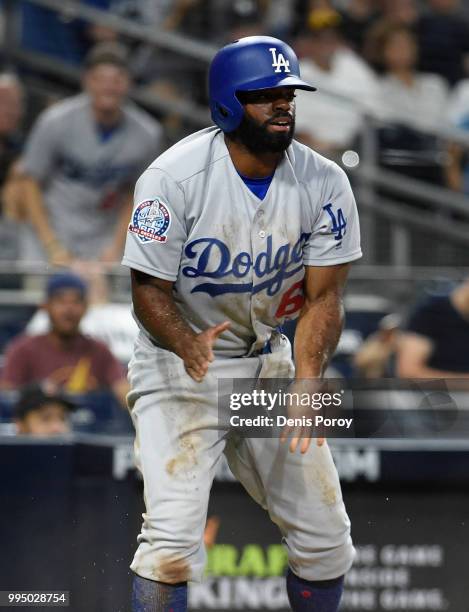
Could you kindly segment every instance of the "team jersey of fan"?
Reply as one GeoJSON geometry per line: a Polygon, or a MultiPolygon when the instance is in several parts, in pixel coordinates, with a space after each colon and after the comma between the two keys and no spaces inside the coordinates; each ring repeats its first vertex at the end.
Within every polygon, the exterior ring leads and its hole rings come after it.
{"type": "Polygon", "coordinates": [[[358,216],[355,201],[346,175],[337,165],[294,140],[277,167],[266,196],[262,201],[246,186],[233,165],[221,131],[217,128],[206,128],[184,139],[157,158],[139,179],[135,191],[135,205],[129,226],[123,263],[131,268],[174,282],[174,298],[184,317],[197,333],[228,319],[232,322],[230,328],[219,337],[214,346],[214,354],[227,357],[244,355],[261,349],[272,333],[286,318],[296,318],[303,303],[302,284],[305,266],[329,266],[355,260],[361,256],[358,216]]]}
{"type": "MultiPolygon", "coordinates": [[[[22,161],[23,170],[41,183],[50,224],[65,247],[76,256],[89,259],[97,257],[112,237],[118,217],[119,208],[138,176],[158,153],[161,147],[161,127],[154,119],[131,103],[126,104],[123,110],[123,118],[115,130],[104,139],[93,118],[89,98],[84,93],[58,103],[43,112],[37,121],[28,140],[22,161]]],[[[22,240],[22,259],[46,258],[42,248],[32,232],[26,232],[22,240]]]]}
{"type": "Polygon", "coordinates": [[[100,389],[109,388],[124,377],[124,372],[122,367],[104,343],[83,335],[79,334],[65,347],[59,346],[49,334],[42,334],[34,337],[22,336],[14,340],[7,348],[2,376],[2,383],[13,388],[18,388],[33,383],[50,382],[68,392],[80,394],[100,389]]]}

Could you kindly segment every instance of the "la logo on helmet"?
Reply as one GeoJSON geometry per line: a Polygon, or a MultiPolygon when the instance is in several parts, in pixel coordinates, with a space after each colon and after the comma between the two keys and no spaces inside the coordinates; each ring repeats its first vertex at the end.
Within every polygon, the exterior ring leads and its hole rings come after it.
{"type": "Polygon", "coordinates": [[[290,72],[290,61],[286,60],[283,54],[278,52],[277,48],[269,48],[272,54],[272,67],[274,67],[277,74],[283,70],[285,72],[290,72]]]}

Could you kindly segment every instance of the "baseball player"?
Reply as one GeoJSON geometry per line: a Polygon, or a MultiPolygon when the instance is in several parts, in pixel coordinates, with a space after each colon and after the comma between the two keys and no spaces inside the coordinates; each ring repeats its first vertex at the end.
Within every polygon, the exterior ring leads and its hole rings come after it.
{"type": "Polygon", "coordinates": [[[294,431],[286,444],[277,439],[239,439],[220,427],[217,410],[217,383],[219,378],[294,377],[290,343],[278,330],[284,319],[298,317],[294,352],[297,379],[320,379],[340,336],[342,321],[341,296],[350,262],[361,256],[356,206],[348,180],[340,167],[293,140],[295,120],[295,89],[315,90],[300,78],[297,56],[287,44],[274,38],[261,36],[244,38],[221,49],[211,63],[209,74],[210,109],[216,126],[192,134],[165,152],[143,173],[137,184],[123,263],[131,268],[133,307],[140,331],[128,372],[132,390],[127,398],[136,430],[135,455],[144,479],[146,512],[131,568],[134,572],[133,612],[187,610],[187,581],[201,581],[205,562],[203,538],[210,487],[223,451],[234,474],[279,527],[290,559],[286,587],[293,611],[333,612],[338,608],[344,577],[351,565],[354,552],[338,479],[327,443],[312,444],[307,430],[294,431]]]}

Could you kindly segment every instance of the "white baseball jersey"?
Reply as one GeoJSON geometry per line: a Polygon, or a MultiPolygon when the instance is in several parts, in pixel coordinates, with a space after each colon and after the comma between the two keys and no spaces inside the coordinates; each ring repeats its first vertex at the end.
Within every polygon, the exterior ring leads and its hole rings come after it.
{"type": "Polygon", "coordinates": [[[294,140],[277,167],[268,191],[262,201],[248,189],[233,165],[221,131],[213,127],[198,132],[179,142],[156,159],[139,179],[135,191],[135,204],[128,232],[123,264],[151,275],[174,282],[174,298],[184,317],[197,333],[229,319],[231,327],[218,338],[214,347],[215,355],[226,357],[241,356],[260,349],[285,319],[296,318],[303,303],[302,284],[305,266],[327,266],[353,261],[361,256],[358,216],[355,201],[346,174],[335,164],[294,140]]]}

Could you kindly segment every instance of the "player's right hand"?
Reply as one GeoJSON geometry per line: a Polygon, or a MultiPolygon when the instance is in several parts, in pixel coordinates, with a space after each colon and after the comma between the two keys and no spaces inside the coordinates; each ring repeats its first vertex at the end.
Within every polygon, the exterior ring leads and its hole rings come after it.
{"type": "Polygon", "coordinates": [[[203,332],[197,334],[194,341],[189,345],[187,345],[181,357],[183,359],[186,372],[197,382],[201,382],[206,375],[209,365],[214,359],[213,346],[219,335],[229,328],[230,322],[226,321],[218,325],[209,328],[203,332]]]}
{"type": "MultiPolygon", "coordinates": [[[[290,394],[290,400],[287,407],[287,418],[300,420],[313,418],[314,413],[311,408],[311,405],[305,405],[301,402],[295,400],[296,397],[312,396],[322,390],[323,382],[319,379],[301,379],[293,381],[288,390],[290,394]]],[[[317,446],[323,446],[325,439],[320,431],[314,427],[297,425],[299,426],[293,426],[285,425],[282,430],[280,437],[280,442],[285,443],[289,438],[289,451],[294,454],[298,448],[301,454],[305,454],[308,450],[311,444],[312,438],[316,438],[316,442],[317,446]]]]}

